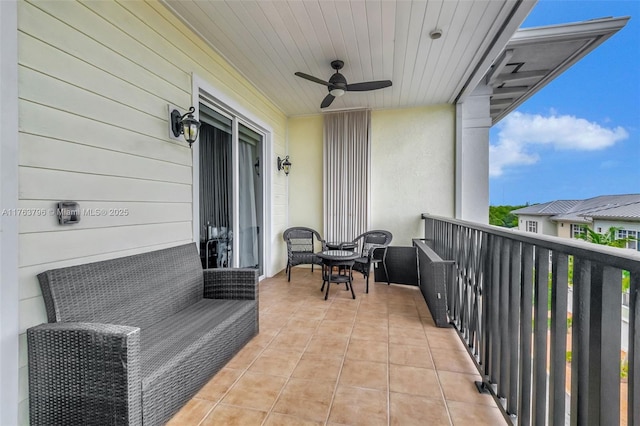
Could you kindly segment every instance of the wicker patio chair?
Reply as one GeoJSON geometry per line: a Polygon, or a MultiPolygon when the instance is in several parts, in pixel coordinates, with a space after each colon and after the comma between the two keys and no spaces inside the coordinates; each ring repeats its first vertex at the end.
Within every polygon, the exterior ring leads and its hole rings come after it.
{"type": "Polygon", "coordinates": [[[391,232],[384,230],[371,230],[360,235],[353,240],[358,246],[361,257],[357,258],[352,269],[359,272],[366,278],[366,293],[368,293],[369,285],[369,275],[372,265],[383,262],[387,246],[389,245],[393,238],[391,232]]]}
{"type": "Polygon", "coordinates": [[[286,268],[286,272],[288,276],[288,281],[290,281],[291,275],[291,267],[304,264],[311,264],[313,269],[314,265],[322,265],[322,259],[315,255],[316,249],[316,243],[320,243],[323,251],[326,248],[325,241],[318,232],[310,228],[302,227],[294,227],[286,229],[283,233],[283,238],[287,245],[287,251],[288,259],[286,268]]]}

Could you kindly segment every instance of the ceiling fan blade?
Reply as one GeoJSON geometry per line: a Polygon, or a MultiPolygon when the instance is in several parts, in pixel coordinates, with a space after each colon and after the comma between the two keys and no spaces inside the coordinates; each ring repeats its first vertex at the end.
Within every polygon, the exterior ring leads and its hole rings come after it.
{"type": "Polygon", "coordinates": [[[347,84],[346,89],[348,91],[366,91],[379,89],[391,86],[392,82],[389,80],[383,80],[379,81],[374,81],[364,82],[352,84],[347,84]]]}
{"type": "Polygon", "coordinates": [[[326,86],[330,86],[330,83],[310,75],[300,72],[295,72],[296,77],[297,76],[313,82],[321,84],[326,86]]]}
{"type": "Polygon", "coordinates": [[[324,99],[321,104],[321,108],[325,108],[331,105],[331,104],[335,98],[333,95],[329,94],[324,98],[324,99]]]}

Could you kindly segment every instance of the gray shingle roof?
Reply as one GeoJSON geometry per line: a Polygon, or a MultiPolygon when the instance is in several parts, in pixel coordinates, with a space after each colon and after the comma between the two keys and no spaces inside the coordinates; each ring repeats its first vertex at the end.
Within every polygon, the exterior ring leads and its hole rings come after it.
{"type": "Polygon", "coordinates": [[[522,208],[513,211],[511,212],[515,214],[538,215],[552,216],[558,214],[566,212],[578,203],[580,203],[580,200],[557,200],[549,202],[546,203],[536,204],[522,208]]]}
{"type": "Polygon", "coordinates": [[[559,221],[580,222],[589,222],[594,218],[623,219],[623,220],[640,221],[640,194],[628,194],[624,195],[608,195],[595,197],[584,200],[559,200],[535,205],[515,210],[511,213],[518,215],[537,215],[550,216],[551,220],[559,221]]]}

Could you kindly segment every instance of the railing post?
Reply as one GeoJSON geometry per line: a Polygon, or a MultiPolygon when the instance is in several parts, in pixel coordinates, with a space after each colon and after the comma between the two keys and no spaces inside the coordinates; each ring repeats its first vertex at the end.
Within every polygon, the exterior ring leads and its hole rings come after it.
{"type": "Polygon", "coordinates": [[[628,369],[628,390],[629,394],[628,405],[628,425],[636,425],[640,424],[640,314],[637,309],[640,309],[640,271],[632,271],[630,278],[629,332],[628,369]]]}
{"type": "Polygon", "coordinates": [[[509,357],[510,361],[509,382],[509,391],[507,401],[507,412],[511,415],[518,415],[519,410],[518,403],[518,387],[519,379],[518,375],[519,367],[520,341],[519,328],[520,318],[521,280],[521,264],[522,258],[521,243],[513,241],[511,246],[510,267],[509,294],[510,299],[509,310],[509,357]]]}
{"type": "Polygon", "coordinates": [[[596,264],[592,266],[591,285],[590,329],[589,344],[589,415],[589,422],[601,425],[618,425],[620,420],[620,406],[611,402],[620,400],[620,358],[621,336],[619,331],[621,316],[621,270],[596,264]]]}
{"type": "Polygon", "coordinates": [[[488,346],[488,354],[490,382],[496,385],[499,381],[499,355],[500,342],[499,339],[500,334],[499,321],[499,301],[500,277],[499,273],[500,269],[500,260],[501,238],[497,237],[492,237],[492,243],[491,270],[488,289],[489,293],[488,307],[489,317],[488,346]]]}
{"type": "Polygon", "coordinates": [[[565,420],[566,378],[566,359],[567,313],[568,259],[567,255],[553,251],[552,276],[551,307],[551,337],[550,342],[551,346],[549,380],[549,424],[558,425],[564,424],[565,420]]]}
{"type": "Polygon", "coordinates": [[[573,284],[573,291],[572,340],[571,381],[571,426],[581,426],[588,424],[588,400],[589,378],[588,370],[589,366],[589,332],[591,288],[591,262],[575,257],[574,261],[573,284]]]}
{"type": "Polygon", "coordinates": [[[500,303],[499,310],[500,334],[500,352],[500,363],[498,383],[498,395],[504,404],[507,398],[510,386],[510,378],[509,373],[510,367],[509,348],[509,329],[510,325],[509,306],[510,306],[509,299],[510,261],[511,241],[503,238],[502,243],[502,249],[500,252],[500,275],[499,298],[500,303]]]}
{"type": "Polygon", "coordinates": [[[520,426],[529,426],[531,423],[531,388],[532,382],[531,378],[532,368],[531,347],[532,327],[533,290],[534,284],[534,247],[529,244],[525,244],[522,253],[523,257],[522,272],[522,287],[520,331],[521,336],[520,385],[519,393],[520,409],[518,419],[520,426]]]}
{"type": "Polygon", "coordinates": [[[535,266],[534,309],[534,339],[533,392],[533,425],[542,425],[546,424],[547,384],[547,336],[548,302],[549,250],[538,247],[535,254],[535,266]]]}

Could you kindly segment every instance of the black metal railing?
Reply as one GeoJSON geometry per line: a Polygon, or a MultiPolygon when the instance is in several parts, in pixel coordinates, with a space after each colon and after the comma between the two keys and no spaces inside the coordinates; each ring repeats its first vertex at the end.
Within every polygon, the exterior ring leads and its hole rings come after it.
{"type": "Polygon", "coordinates": [[[640,424],[640,316],[638,312],[640,300],[640,256],[633,252],[575,240],[544,236],[446,218],[424,215],[425,238],[442,259],[455,261],[449,283],[447,309],[450,322],[455,326],[482,374],[484,387],[494,396],[506,417],[518,425],[597,425],[640,424]],[[628,349],[626,359],[621,360],[622,271],[628,271],[629,289],[628,349]],[[572,288],[572,315],[568,316],[569,288],[572,288]],[[626,401],[621,401],[621,388],[626,390],[626,401]],[[568,364],[571,378],[566,375],[568,364]]]}

